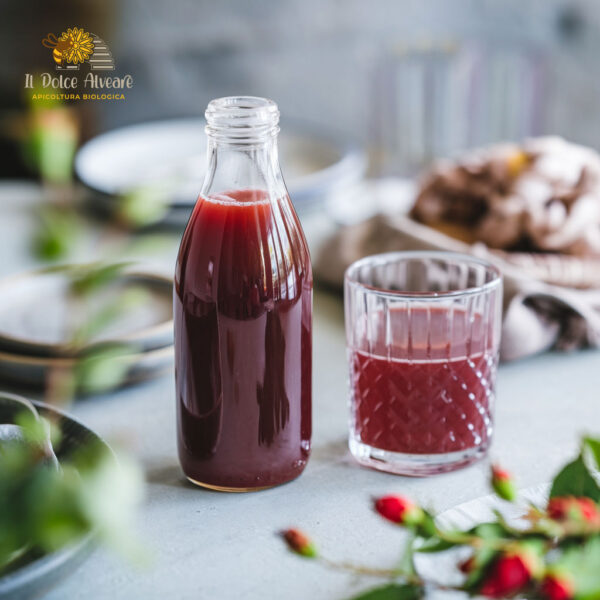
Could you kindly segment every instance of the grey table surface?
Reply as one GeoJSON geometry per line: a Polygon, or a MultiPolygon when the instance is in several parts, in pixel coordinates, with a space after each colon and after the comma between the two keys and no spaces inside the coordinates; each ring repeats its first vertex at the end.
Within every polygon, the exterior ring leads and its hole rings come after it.
{"type": "MultiPolygon", "coordinates": [[[[347,598],[378,581],[329,570],[287,553],[275,532],[291,525],[299,526],[312,535],[324,553],[336,558],[383,566],[393,565],[402,546],[398,531],[382,522],[370,509],[370,496],[391,492],[407,494],[425,506],[441,511],[487,493],[488,460],[454,473],[422,479],[404,478],[364,469],[354,464],[347,451],[347,378],[341,298],[316,290],[314,298],[314,349],[313,452],[303,476],[290,483],[267,491],[245,494],[222,494],[193,487],[184,481],[177,460],[175,440],[175,401],[172,375],[113,393],[76,402],[70,413],[107,439],[124,438],[147,472],[147,495],[138,517],[137,534],[151,556],[148,566],[136,567],[100,548],[68,578],[44,596],[47,600],[80,599],[217,599],[242,598],[250,600],[272,598],[328,600],[347,598]]],[[[585,351],[569,354],[551,353],[499,367],[495,438],[489,459],[498,459],[517,475],[522,488],[548,481],[564,460],[576,451],[579,433],[600,431],[600,351],[585,351]]],[[[31,184],[1,184],[0,189],[0,274],[7,275],[36,265],[27,248],[39,194],[31,184]]],[[[165,269],[172,263],[171,255],[162,262],[165,269]]],[[[313,225],[308,219],[305,225],[310,237],[313,225]]]]}

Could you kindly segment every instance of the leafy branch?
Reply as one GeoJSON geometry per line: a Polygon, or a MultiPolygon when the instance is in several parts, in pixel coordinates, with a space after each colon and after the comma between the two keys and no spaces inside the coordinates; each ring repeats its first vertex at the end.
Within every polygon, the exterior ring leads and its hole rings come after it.
{"type": "MultiPolygon", "coordinates": [[[[339,563],[321,555],[310,538],[297,529],[287,529],[282,535],[289,549],[296,554],[336,569],[387,579],[386,583],[358,596],[353,600],[415,600],[425,597],[430,590],[456,591],[495,598],[527,597],[533,599],[559,600],[600,598],[600,489],[595,474],[600,467],[600,439],[584,437],[579,455],[556,475],[552,484],[548,503],[545,507],[530,506],[517,525],[510,525],[499,511],[495,512],[496,519],[464,530],[439,527],[433,515],[405,497],[392,495],[374,499],[374,509],[380,516],[410,533],[399,567],[389,569],[364,567],[345,562],[339,563]],[[457,563],[456,568],[464,574],[458,585],[429,580],[419,572],[413,559],[416,553],[436,554],[454,551],[459,548],[468,548],[468,558],[457,563]]],[[[514,502],[517,496],[512,475],[495,465],[491,473],[490,482],[495,493],[505,501],[514,502]]]]}
{"type": "Polygon", "coordinates": [[[134,558],[140,555],[140,550],[130,533],[130,524],[143,490],[142,477],[138,467],[124,457],[117,458],[100,442],[91,442],[59,464],[51,448],[60,446],[60,429],[39,416],[32,405],[31,410],[19,414],[14,425],[2,425],[0,432],[0,547],[0,573],[13,569],[39,555],[55,551],[94,531],[104,542],[134,558]],[[6,435],[9,427],[11,435],[6,435]]]}

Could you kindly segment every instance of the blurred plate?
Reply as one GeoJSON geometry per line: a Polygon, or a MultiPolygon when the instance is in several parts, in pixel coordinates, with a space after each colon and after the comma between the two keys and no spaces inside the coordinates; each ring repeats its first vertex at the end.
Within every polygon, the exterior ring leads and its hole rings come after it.
{"type": "MultiPolygon", "coordinates": [[[[63,578],[74,571],[90,554],[94,545],[94,535],[90,533],[74,543],[50,554],[39,556],[30,556],[29,560],[0,575],[0,599],[24,600],[41,595],[63,578]]],[[[94,441],[99,442],[110,451],[110,447],[91,430],[62,412],[43,403],[31,401],[41,416],[53,418],[62,434],[59,446],[53,449],[59,460],[66,460],[78,449],[85,444],[94,441]]],[[[0,392],[0,423],[11,423],[17,413],[28,409],[29,403],[25,398],[11,394],[0,392]]]]}
{"type": "MultiPolygon", "coordinates": [[[[437,523],[442,527],[450,529],[457,528],[464,530],[495,519],[494,511],[499,510],[509,523],[517,527],[521,518],[527,511],[529,504],[544,506],[548,499],[549,489],[549,484],[541,484],[520,491],[516,502],[512,503],[503,501],[495,494],[487,495],[461,504],[440,514],[436,518],[437,523]]],[[[415,564],[420,574],[429,580],[441,584],[460,585],[465,577],[456,566],[470,555],[470,550],[463,548],[459,548],[440,553],[416,553],[415,558],[415,564]]],[[[435,600],[464,600],[469,597],[462,592],[440,591],[433,590],[431,597],[435,600]]]]}
{"type": "Polygon", "coordinates": [[[507,503],[494,494],[490,494],[458,505],[442,513],[435,518],[442,527],[457,527],[463,529],[472,527],[479,523],[493,520],[495,516],[494,511],[498,510],[507,516],[508,520],[512,522],[517,521],[527,510],[530,503],[543,506],[547,502],[550,489],[549,484],[541,484],[521,490],[515,503],[507,503]]]}
{"type": "MultiPolygon", "coordinates": [[[[56,271],[35,271],[8,277],[0,281],[0,351],[39,358],[72,356],[67,347],[70,306],[68,302],[69,281],[64,272],[56,271]]],[[[160,275],[145,273],[126,273],[115,282],[119,291],[141,287],[149,296],[133,311],[127,311],[121,318],[117,318],[98,335],[90,343],[111,342],[132,342],[142,351],[154,350],[173,344],[172,301],[172,279],[160,275]]]]}
{"type": "MultiPolygon", "coordinates": [[[[77,359],[71,358],[40,358],[0,352],[0,380],[15,383],[29,387],[42,388],[48,383],[48,375],[54,370],[74,369],[77,359]]],[[[124,363],[127,368],[126,375],[119,385],[128,385],[157,377],[166,373],[171,369],[174,363],[174,350],[173,345],[141,353],[124,354],[114,360],[124,363]]]]}
{"type": "MultiPolygon", "coordinates": [[[[108,210],[114,205],[114,197],[133,189],[153,185],[166,189],[172,208],[187,209],[180,212],[187,217],[196,200],[203,182],[206,165],[206,138],[203,119],[189,118],[145,123],[114,130],[98,136],[82,146],[75,159],[75,172],[80,181],[96,193],[94,200],[108,210]]],[[[365,153],[342,141],[318,133],[313,136],[304,125],[296,128],[303,133],[286,133],[285,129],[279,137],[279,151],[282,168],[291,198],[298,209],[322,202],[328,193],[337,188],[358,181],[364,173],[366,166],[365,153]]]]}

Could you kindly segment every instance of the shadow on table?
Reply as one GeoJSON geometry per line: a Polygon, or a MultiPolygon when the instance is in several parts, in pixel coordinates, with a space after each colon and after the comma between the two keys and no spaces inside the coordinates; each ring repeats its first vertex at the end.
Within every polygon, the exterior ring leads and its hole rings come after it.
{"type": "Polygon", "coordinates": [[[338,440],[331,441],[325,444],[313,448],[311,454],[311,461],[320,462],[347,464],[353,464],[351,456],[349,452],[347,438],[345,437],[338,440]]]}
{"type": "Polygon", "coordinates": [[[151,466],[146,470],[146,480],[148,484],[166,485],[171,487],[182,488],[190,488],[194,487],[185,477],[178,463],[170,463],[172,464],[167,464],[151,466]]]}
{"type": "MultiPolygon", "coordinates": [[[[166,462],[162,464],[153,464],[146,468],[146,480],[149,485],[165,485],[171,487],[177,488],[200,489],[207,492],[211,490],[194,485],[187,480],[183,474],[181,468],[177,462],[166,462]]],[[[322,465],[326,464],[329,465],[333,464],[344,465],[354,468],[357,466],[350,455],[346,438],[341,438],[312,449],[310,462],[322,465]]]]}

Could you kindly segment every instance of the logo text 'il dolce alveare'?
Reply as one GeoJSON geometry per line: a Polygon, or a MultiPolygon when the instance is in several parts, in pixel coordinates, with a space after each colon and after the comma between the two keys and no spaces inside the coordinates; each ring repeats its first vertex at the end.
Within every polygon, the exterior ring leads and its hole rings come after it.
{"type": "Polygon", "coordinates": [[[52,57],[57,74],[45,73],[35,76],[29,73],[25,74],[25,88],[36,89],[32,96],[32,100],[125,100],[124,90],[132,88],[134,79],[128,74],[120,77],[111,75],[100,75],[99,72],[113,71],[115,67],[114,59],[107,45],[100,37],[81,28],[74,27],[68,29],[58,37],[50,32],[42,41],[42,46],[52,50],[52,57]],[[89,65],[89,71],[82,80],[72,72],[78,72],[82,64],[89,65]],[[46,92],[40,90],[60,90],[62,93],[46,92]],[[105,89],[109,93],[96,93],[105,89]],[[80,94],[80,86],[83,90],[80,94]]]}

